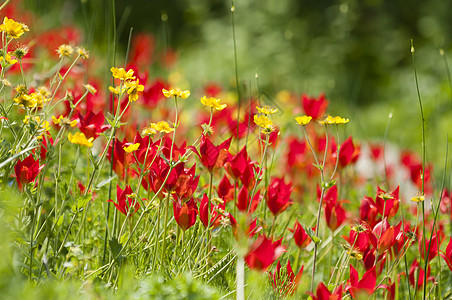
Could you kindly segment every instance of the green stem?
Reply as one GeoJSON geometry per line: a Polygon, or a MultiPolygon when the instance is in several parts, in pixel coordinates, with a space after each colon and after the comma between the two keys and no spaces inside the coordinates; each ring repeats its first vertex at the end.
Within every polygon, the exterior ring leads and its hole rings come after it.
{"type": "Polygon", "coordinates": [[[160,270],[163,271],[164,271],[165,265],[165,256],[167,240],[168,226],[168,212],[169,208],[170,192],[168,192],[165,203],[165,211],[164,224],[164,228],[163,245],[161,255],[161,259],[160,270]]]}

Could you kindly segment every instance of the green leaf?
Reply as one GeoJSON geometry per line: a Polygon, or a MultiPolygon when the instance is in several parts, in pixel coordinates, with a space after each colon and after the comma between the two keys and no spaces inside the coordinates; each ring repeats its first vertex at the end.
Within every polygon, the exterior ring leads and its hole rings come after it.
{"type": "Polygon", "coordinates": [[[322,183],[322,188],[327,189],[328,189],[335,185],[337,181],[337,179],[334,179],[334,180],[327,182],[322,183]]]}
{"type": "Polygon", "coordinates": [[[65,214],[61,215],[58,219],[56,223],[56,227],[60,227],[62,224],[64,220],[64,215],[65,214]]]}
{"type": "Polygon", "coordinates": [[[79,209],[84,208],[87,204],[92,198],[92,194],[89,194],[89,193],[85,195],[79,198],[78,197],[77,204],[77,208],[79,209]]]}
{"type": "Polygon", "coordinates": [[[118,176],[114,175],[110,177],[105,179],[98,184],[97,185],[95,188],[95,189],[99,189],[103,186],[109,183],[118,176]]]}
{"type": "Polygon", "coordinates": [[[321,242],[320,238],[316,237],[315,233],[314,232],[311,228],[305,228],[305,230],[308,235],[315,244],[319,244],[321,242]]]}
{"type": "Polygon", "coordinates": [[[114,258],[116,258],[122,249],[122,244],[119,243],[117,239],[118,238],[113,237],[113,238],[109,240],[109,244],[111,252],[114,258]]]}
{"type": "Polygon", "coordinates": [[[128,239],[129,238],[129,234],[128,233],[124,233],[121,237],[120,239],[120,243],[121,245],[125,244],[125,243],[128,239]]]}

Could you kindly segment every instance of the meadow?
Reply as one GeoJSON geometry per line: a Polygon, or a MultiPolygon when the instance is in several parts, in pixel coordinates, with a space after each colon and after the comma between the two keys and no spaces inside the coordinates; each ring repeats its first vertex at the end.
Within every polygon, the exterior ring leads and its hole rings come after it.
{"type": "MultiPolygon", "coordinates": [[[[354,98],[352,106],[343,103],[345,84],[321,79],[333,71],[320,64],[320,78],[304,80],[298,89],[289,89],[313,70],[305,62],[302,77],[289,76],[292,58],[255,72],[253,57],[248,62],[240,53],[243,37],[244,16],[240,14],[241,3],[228,3],[228,48],[217,49],[230,55],[218,66],[212,52],[199,46],[170,47],[168,20],[172,12],[160,12],[162,35],[125,29],[127,22],[113,17],[104,27],[106,39],[94,42],[98,36],[79,23],[60,25],[55,10],[44,16],[27,8],[27,1],[4,1],[0,6],[1,23],[0,84],[0,291],[2,299],[148,299],[452,299],[452,210],[448,129],[452,92],[447,61],[448,49],[437,48],[438,71],[431,71],[422,57],[432,57],[424,43],[418,56],[415,38],[408,39],[404,58],[410,65],[394,79],[407,96],[397,103],[363,104],[354,98]],[[50,15],[55,25],[46,26],[50,15]]],[[[340,5],[337,10],[344,15],[350,8],[340,5]]],[[[293,32],[285,31],[284,38],[291,42],[293,32]]],[[[215,32],[206,29],[206,34],[216,40],[215,32]]],[[[115,11],[114,0],[105,9],[115,11]]]]}

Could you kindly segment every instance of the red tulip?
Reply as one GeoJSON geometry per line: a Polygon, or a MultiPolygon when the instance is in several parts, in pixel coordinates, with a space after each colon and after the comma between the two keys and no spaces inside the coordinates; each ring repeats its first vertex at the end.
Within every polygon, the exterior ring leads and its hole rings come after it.
{"type": "Polygon", "coordinates": [[[250,195],[248,189],[247,190],[243,185],[239,192],[237,198],[237,208],[242,212],[247,212],[251,214],[255,211],[259,203],[261,198],[260,191],[257,192],[254,196],[252,200],[250,199],[250,195]]]}
{"type": "Polygon", "coordinates": [[[346,213],[340,202],[335,203],[329,202],[328,202],[325,207],[325,215],[327,223],[327,226],[333,231],[334,231],[345,221],[346,217],[346,213]]]}
{"type": "Polygon", "coordinates": [[[430,244],[430,239],[424,239],[423,237],[419,238],[419,250],[421,254],[422,259],[424,259],[425,253],[429,254],[428,255],[428,261],[430,261],[438,255],[438,250],[441,245],[442,240],[440,240],[438,245],[438,239],[440,239],[436,233],[431,237],[431,242],[430,244]]]}
{"type": "Polygon", "coordinates": [[[377,220],[378,213],[378,209],[374,200],[370,197],[365,196],[361,202],[360,211],[360,219],[361,223],[363,221],[367,223],[372,227],[376,224],[377,220]]]}
{"type": "Polygon", "coordinates": [[[314,119],[320,119],[323,115],[325,112],[327,108],[329,103],[328,102],[325,98],[324,93],[320,94],[318,98],[309,98],[307,95],[303,94],[302,97],[302,105],[306,115],[310,116],[314,119]]]}
{"type": "Polygon", "coordinates": [[[359,280],[358,273],[354,267],[350,263],[350,273],[349,286],[345,288],[347,292],[348,290],[354,299],[360,299],[364,296],[370,296],[375,289],[376,281],[376,274],[375,267],[373,267],[369,270],[364,273],[361,280],[359,280]]]}
{"type": "Polygon", "coordinates": [[[158,78],[146,85],[141,97],[144,104],[148,109],[153,109],[156,107],[160,100],[164,99],[164,96],[161,89],[165,89],[169,90],[170,88],[169,84],[165,81],[162,79],[158,78]]]}
{"type": "Polygon", "coordinates": [[[195,148],[191,146],[189,148],[198,155],[201,160],[202,164],[211,172],[215,169],[221,168],[225,163],[228,156],[228,151],[232,138],[232,137],[228,139],[216,147],[205,135],[202,135],[199,151],[195,148]]]}
{"type": "Polygon", "coordinates": [[[285,251],[285,247],[281,246],[281,240],[274,242],[261,234],[253,244],[248,252],[245,257],[245,261],[250,268],[253,269],[264,271],[285,251]]]}
{"type": "Polygon", "coordinates": [[[196,217],[198,213],[198,209],[193,199],[191,199],[187,202],[182,204],[179,198],[175,200],[177,201],[173,201],[173,211],[175,219],[177,223],[183,231],[185,231],[194,225],[196,221],[196,217]]]}
{"type": "Polygon", "coordinates": [[[267,200],[267,205],[269,209],[272,213],[275,216],[284,211],[289,205],[293,203],[290,197],[292,189],[290,183],[286,185],[283,178],[274,178],[268,187],[267,200]]]}
{"type": "Polygon", "coordinates": [[[293,233],[293,237],[296,245],[301,249],[302,249],[308,246],[311,241],[310,237],[308,235],[301,224],[297,221],[296,221],[293,229],[288,229],[293,233]]]}
{"type": "Polygon", "coordinates": [[[112,202],[119,211],[126,216],[130,217],[137,212],[140,207],[140,205],[137,199],[134,199],[129,196],[134,193],[130,186],[126,186],[126,187],[123,191],[117,184],[117,203],[110,199],[106,201],[108,202],[112,202]],[[133,206],[133,210],[131,212],[130,210],[133,206]]]}
{"type": "Polygon", "coordinates": [[[318,286],[316,291],[316,295],[310,292],[307,293],[311,296],[312,300],[341,300],[342,298],[343,291],[342,290],[342,285],[341,285],[333,291],[335,292],[330,292],[324,283],[320,282],[318,286]]]}
{"type": "Polygon", "coordinates": [[[452,271],[452,237],[450,237],[449,243],[446,248],[446,252],[442,252],[441,250],[440,256],[444,259],[448,266],[451,271],[452,271]]]}
{"type": "Polygon", "coordinates": [[[218,186],[217,192],[219,197],[226,203],[233,200],[234,198],[234,187],[230,182],[226,175],[224,175],[218,186]]]}
{"type": "Polygon", "coordinates": [[[82,133],[83,132],[88,139],[92,137],[97,138],[99,134],[105,131],[111,127],[110,125],[104,124],[105,118],[103,112],[101,111],[96,114],[89,110],[85,116],[81,115],[78,111],[78,117],[79,123],[78,121],[77,125],[82,133]]]}
{"type": "MultiPolygon", "coordinates": [[[[352,164],[356,162],[359,157],[360,153],[360,148],[355,146],[352,141],[352,137],[349,137],[348,139],[344,141],[339,150],[339,155],[338,162],[340,167],[344,167],[350,164],[352,164]]],[[[337,159],[337,149],[335,145],[335,149],[332,149],[333,153],[332,157],[334,161],[337,159]]]]}
{"type": "Polygon", "coordinates": [[[327,226],[333,231],[337,229],[344,222],[346,218],[346,213],[342,205],[343,200],[339,201],[337,200],[338,194],[336,185],[332,186],[325,194],[323,199],[325,206],[325,217],[327,222],[327,226]]]}
{"type": "Polygon", "coordinates": [[[19,158],[14,167],[17,182],[19,190],[23,190],[23,185],[32,182],[34,182],[39,173],[45,165],[39,166],[39,159],[35,160],[31,154],[21,161],[19,158]]]}
{"type": "Polygon", "coordinates": [[[383,216],[388,218],[388,219],[392,217],[397,213],[399,206],[400,199],[399,196],[399,186],[392,192],[386,192],[378,187],[377,188],[377,195],[375,199],[376,205],[377,208],[379,213],[383,216]]]}
{"type": "MultiPolygon", "coordinates": [[[[414,287],[417,279],[417,289],[421,289],[423,287],[424,281],[425,272],[424,269],[420,268],[418,261],[415,259],[412,264],[409,270],[409,276],[408,276],[410,284],[414,287]],[[419,276],[417,277],[419,278],[415,278],[415,275],[419,276]]],[[[427,280],[429,281],[434,279],[430,276],[430,266],[428,266],[427,271],[427,280]]]]}
{"type": "Polygon", "coordinates": [[[208,209],[209,200],[206,194],[203,194],[203,199],[202,197],[199,209],[199,217],[205,227],[208,227],[210,221],[210,225],[214,228],[218,227],[220,224],[220,220],[221,216],[214,205],[210,203],[210,209],[208,209]]]}

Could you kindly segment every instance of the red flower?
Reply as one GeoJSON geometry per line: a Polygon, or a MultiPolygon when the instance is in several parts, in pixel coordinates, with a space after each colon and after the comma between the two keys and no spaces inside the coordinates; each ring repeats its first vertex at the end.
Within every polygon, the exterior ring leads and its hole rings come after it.
{"type": "Polygon", "coordinates": [[[357,232],[354,226],[350,231],[349,236],[342,236],[354,249],[355,250],[359,251],[361,254],[365,252],[369,247],[370,243],[370,239],[369,235],[372,234],[369,228],[367,228],[365,224],[362,224],[357,226],[363,229],[357,232]]]}
{"type": "Polygon", "coordinates": [[[210,226],[214,227],[214,228],[218,227],[220,223],[220,219],[221,215],[218,212],[215,206],[211,203],[210,205],[210,209],[208,209],[209,200],[206,194],[203,194],[203,199],[202,197],[199,209],[199,217],[205,227],[209,227],[209,219],[210,221],[210,226]]]}
{"type": "Polygon", "coordinates": [[[281,270],[281,265],[279,261],[278,262],[274,273],[270,272],[269,273],[270,280],[272,280],[272,286],[275,292],[280,296],[284,296],[293,295],[301,279],[303,272],[304,266],[302,266],[299,272],[295,275],[290,264],[290,262],[288,259],[286,270],[281,270]]]}
{"type": "Polygon", "coordinates": [[[346,218],[346,214],[345,211],[340,202],[332,203],[334,202],[328,202],[325,207],[325,215],[327,223],[327,226],[333,231],[334,231],[344,222],[346,218]]]}
{"type": "Polygon", "coordinates": [[[83,132],[88,139],[92,137],[97,138],[99,134],[105,131],[110,128],[110,125],[104,124],[105,118],[103,112],[101,111],[96,114],[89,110],[85,116],[81,115],[78,111],[78,117],[79,123],[78,121],[77,125],[82,133],[83,132]]]}
{"type": "Polygon", "coordinates": [[[349,285],[346,289],[346,291],[349,291],[353,298],[358,299],[365,296],[370,296],[373,292],[375,288],[376,282],[376,274],[375,267],[373,267],[369,270],[364,273],[361,280],[359,280],[358,273],[354,267],[350,264],[350,274],[349,285]]]}
{"type": "Polygon", "coordinates": [[[187,202],[183,204],[181,203],[180,199],[176,199],[176,201],[173,201],[173,210],[175,219],[177,223],[183,231],[187,231],[186,230],[194,225],[196,221],[196,217],[198,213],[198,210],[196,205],[193,199],[191,199],[187,202]]]}
{"type": "Polygon", "coordinates": [[[309,98],[307,95],[303,94],[302,97],[302,105],[306,115],[310,116],[314,119],[318,119],[322,117],[325,112],[327,108],[329,103],[328,102],[325,98],[324,93],[320,94],[318,98],[309,98]]]}
{"type": "Polygon", "coordinates": [[[164,96],[162,92],[162,89],[168,89],[170,88],[169,84],[162,79],[157,78],[153,82],[148,85],[146,85],[141,97],[144,104],[147,108],[151,109],[155,108],[160,100],[164,98],[164,96]]]}
{"type": "Polygon", "coordinates": [[[273,179],[268,188],[267,199],[267,205],[269,209],[272,213],[275,216],[284,211],[289,205],[293,203],[290,198],[292,189],[290,183],[286,185],[283,178],[273,178],[273,179]]]}
{"type": "Polygon", "coordinates": [[[345,200],[337,201],[338,194],[336,185],[335,185],[329,189],[324,196],[323,200],[325,204],[325,217],[327,222],[327,226],[333,231],[337,229],[346,219],[346,214],[344,209],[342,206],[342,202],[345,200]]]}
{"type": "Polygon", "coordinates": [[[444,259],[448,266],[451,271],[452,271],[452,237],[450,237],[449,243],[446,248],[446,252],[442,252],[441,250],[440,256],[444,259]]]}
{"type": "Polygon", "coordinates": [[[237,183],[238,178],[246,188],[250,189],[254,186],[255,182],[255,174],[258,170],[257,166],[257,162],[251,161],[248,156],[246,146],[245,146],[235,155],[230,157],[225,164],[225,168],[228,174],[232,176],[237,183]]]}
{"type": "Polygon", "coordinates": [[[237,198],[237,208],[242,212],[247,212],[251,214],[255,211],[259,203],[261,198],[260,191],[257,192],[254,196],[252,200],[250,198],[249,192],[247,188],[243,185],[239,192],[237,198]],[[251,200],[251,205],[250,203],[251,200]]]}
{"type": "Polygon", "coordinates": [[[281,240],[274,242],[261,234],[253,244],[248,252],[245,257],[245,261],[250,268],[263,271],[267,269],[285,250],[285,247],[281,246],[281,240]]]}
{"type": "Polygon", "coordinates": [[[395,227],[391,226],[388,222],[386,217],[385,219],[377,224],[373,229],[371,237],[371,241],[374,247],[374,248],[378,249],[378,253],[381,254],[385,252],[390,248],[401,238],[403,233],[400,229],[401,227],[401,223],[395,227]]]}
{"type": "Polygon", "coordinates": [[[111,145],[109,148],[107,153],[107,157],[113,165],[113,169],[120,179],[124,179],[125,173],[127,169],[128,174],[132,175],[134,173],[129,168],[133,161],[134,161],[134,157],[131,155],[126,155],[124,148],[128,142],[125,138],[121,143],[118,139],[114,139],[113,145],[114,149],[113,154],[113,159],[111,156],[111,145]]]}
{"type": "MultiPolygon", "coordinates": [[[[420,268],[418,261],[415,259],[412,264],[409,270],[409,276],[408,276],[410,284],[414,287],[415,287],[415,283],[417,279],[417,289],[421,289],[423,287],[424,281],[425,272],[424,269],[420,268]],[[415,275],[419,276],[416,280],[415,275]]],[[[428,266],[427,271],[427,280],[433,280],[433,279],[430,275],[430,266],[428,266]]]]}
{"type": "Polygon", "coordinates": [[[293,229],[289,229],[293,234],[293,236],[295,243],[298,247],[302,249],[308,246],[311,241],[310,237],[308,235],[301,224],[297,221],[296,221],[293,229]]]}
{"type": "Polygon", "coordinates": [[[312,300],[338,300],[342,299],[342,295],[343,293],[342,289],[342,285],[341,285],[333,291],[335,292],[330,292],[324,283],[320,282],[318,286],[316,292],[316,296],[312,293],[308,292],[308,293],[312,298],[312,300]]]}
{"type": "Polygon", "coordinates": [[[399,197],[399,185],[394,191],[390,193],[386,192],[378,187],[377,186],[376,206],[378,210],[379,213],[385,217],[390,218],[394,216],[397,212],[399,207],[400,198],[399,197]]]}
{"type": "Polygon", "coordinates": [[[31,154],[21,161],[20,158],[14,167],[17,182],[19,190],[23,190],[23,185],[35,181],[35,180],[39,173],[45,165],[39,166],[39,159],[35,160],[31,154]]]}
{"type": "Polygon", "coordinates": [[[126,186],[126,187],[123,191],[117,184],[117,203],[110,199],[106,201],[108,202],[112,202],[119,211],[126,216],[130,217],[137,212],[140,207],[140,205],[137,199],[131,198],[130,195],[134,193],[133,192],[130,186],[126,186]],[[130,212],[130,210],[133,206],[133,211],[130,212]]]}
{"type": "Polygon", "coordinates": [[[221,168],[225,163],[228,156],[228,151],[232,138],[232,137],[228,139],[216,147],[205,135],[202,135],[200,147],[198,152],[193,146],[188,147],[195,152],[199,157],[203,165],[211,172],[215,169],[221,168]]]}
{"type": "Polygon", "coordinates": [[[371,144],[369,145],[370,149],[371,158],[375,161],[376,161],[382,156],[384,149],[383,145],[379,144],[371,144]]]}
{"type": "Polygon", "coordinates": [[[49,147],[48,143],[53,146],[54,142],[53,138],[48,134],[46,134],[41,141],[40,154],[40,160],[43,161],[46,159],[47,151],[49,147]]]}
{"type": "MultiPolygon", "coordinates": [[[[344,141],[339,150],[339,159],[338,157],[340,167],[344,167],[350,164],[352,164],[356,162],[359,157],[360,153],[360,148],[355,146],[352,141],[352,137],[351,136],[346,140],[344,141]]],[[[333,149],[333,153],[332,158],[336,161],[337,153],[336,149],[333,149]]]]}
{"type": "Polygon", "coordinates": [[[378,209],[374,200],[370,197],[365,196],[361,202],[360,211],[360,221],[364,221],[370,225],[372,227],[376,224],[377,220],[378,213],[378,209]]]}
{"type": "Polygon", "coordinates": [[[215,83],[210,83],[204,87],[204,91],[207,97],[217,97],[220,92],[221,94],[222,89],[223,88],[219,85],[215,83]]]}
{"type": "Polygon", "coordinates": [[[249,160],[247,152],[246,145],[237,153],[237,154],[233,156],[226,162],[225,167],[228,173],[229,174],[235,179],[236,179],[240,178],[245,171],[246,168],[249,160]]]}
{"type": "Polygon", "coordinates": [[[439,241],[439,246],[438,243],[438,239],[440,239],[436,233],[432,235],[431,239],[431,243],[430,244],[430,239],[425,239],[421,237],[419,240],[419,250],[421,254],[422,259],[426,259],[423,257],[425,256],[424,252],[428,254],[428,261],[430,261],[438,255],[438,249],[441,245],[442,240],[439,241]]]}
{"type": "Polygon", "coordinates": [[[130,61],[138,66],[140,66],[143,68],[148,68],[152,60],[152,56],[155,49],[155,41],[154,37],[150,34],[144,33],[140,33],[133,37],[131,52],[130,50],[130,61]]]}
{"type": "Polygon", "coordinates": [[[217,192],[219,197],[226,203],[233,200],[234,198],[234,187],[230,182],[226,175],[224,175],[218,186],[217,192]]]}

